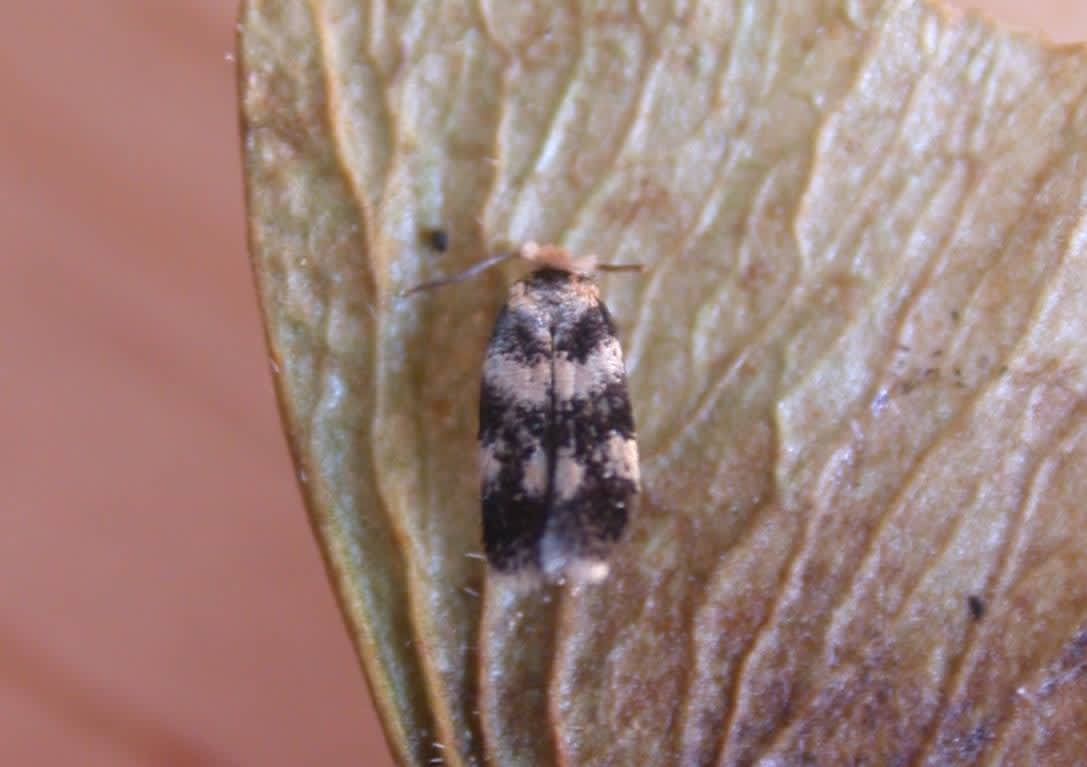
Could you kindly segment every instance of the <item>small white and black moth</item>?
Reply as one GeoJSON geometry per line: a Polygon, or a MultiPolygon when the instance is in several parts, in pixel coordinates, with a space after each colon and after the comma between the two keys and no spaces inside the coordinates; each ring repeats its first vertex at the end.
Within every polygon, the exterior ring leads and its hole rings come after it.
{"type": "Polygon", "coordinates": [[[540,267],[514,285],[496,321],[485,357],[479,407],[479,436],[484,550],[489,564],[497,573],[531,579],[540,576],[549,581],[600,582],[608,573],[608,556],[627,526],[639,489],[638,449],[622,353],[614,324],[591,275],[596,271],[640,270],[640,266],[599,265],[593,256],[577,258],[563,248],[526,243],[518,253],[493,257],[453,277],[421,285],[407,293],[464,280],[515,254],[540,267]]]}

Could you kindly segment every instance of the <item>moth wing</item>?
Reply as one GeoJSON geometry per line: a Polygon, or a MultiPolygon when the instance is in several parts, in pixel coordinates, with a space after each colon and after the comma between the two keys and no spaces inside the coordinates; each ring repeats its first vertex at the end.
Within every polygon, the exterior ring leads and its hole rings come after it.
{"type": "Polygon", "coordinates": [[[607,575],[607,555],[625,530],[639,487],[638,455],[633,417],[621,348],[610,316],[602,301],[586,298],[555,327],[553,342],[554,410],[554,468],[552,478],[552,506],[540,548],[541,567],[550,579],[566,574],[576,580],[598,581],[607,575]]]}
{"type": "Polygon", "coordinates": [[[539,548],[548,517],[550,464],[546,440],[551,421],[552,359],[552,338],[548,318],[530,307],[507,305],[499,313],[486,355],[481,386],[479,424],[482,512],[484,549],[490,565],[499,572],[512,573],[539,568],[539,548]]]}

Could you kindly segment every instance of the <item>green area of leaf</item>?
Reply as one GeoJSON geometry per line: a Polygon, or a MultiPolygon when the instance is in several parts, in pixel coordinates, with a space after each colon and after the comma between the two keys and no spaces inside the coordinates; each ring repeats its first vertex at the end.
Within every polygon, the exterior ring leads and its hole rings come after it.
{"type": "Polygon", "coordinates": [[[240,75],[251,250],[286,429],[318,537],[396,756],[404,764],[772,764],[1078,764],[1087,750],[1087,318],[1087,58],[918,1],[820,0],[813,2],[403,2],[250,0],[241,14],[240,75]],[[397,290],[479,261],[498,243],[533,239],[649,266],[645,276],[602,276],[602,289],[623,334],[643,457],[644,503],[604,585],[517,593],[487,578],[480,552],[474,433],[481,359],[491,324],[517,264],[455,287],[398,301],[397,290]],[[451,236],[448,253],[432,250],[425,232],[440,225],[451,236]]]}

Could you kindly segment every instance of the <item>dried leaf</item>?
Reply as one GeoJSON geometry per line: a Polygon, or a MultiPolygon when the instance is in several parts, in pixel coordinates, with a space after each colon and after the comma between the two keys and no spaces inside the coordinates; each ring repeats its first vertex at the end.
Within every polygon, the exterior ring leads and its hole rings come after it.
{"type": "Polygon", "coordinates": [[[490,764],[1078,764],[1087,750],[1087,405],[1087,221],[1087,58],[1082,48],[1057,49],[921,2],[691,3],[405,2],[250,0],[241,16],[241,79],[251,247],[287,431],[318,536],[396,755],[403,763],[490,764]],[[516,265],[453,288],[397,301],[396,290],[479,261],[497,241],[547,240],[650,267],[647,276],[607,275],[601,285],[623,333],[644,460],[644,505],[603,586],[517,594],[487,579],[481,562],[474,436],[481,352],[516,265]],[[449,250],[439,254],[425,233],[437,226],[449,232],[449,250]]]}

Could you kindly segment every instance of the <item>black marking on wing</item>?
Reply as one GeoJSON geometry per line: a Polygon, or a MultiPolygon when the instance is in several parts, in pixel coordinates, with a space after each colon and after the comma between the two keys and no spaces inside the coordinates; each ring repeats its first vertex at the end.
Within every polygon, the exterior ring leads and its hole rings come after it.
{"type": "MultiPolygon", "coordinates": [[[[605,340],[615,337],[616,331],[606,307],[600,302],[595,302],[593,308],[580,313],[567,325],[560,326],[558,333],[562,336],[561,344],[569,359],[578,363],[585,363],[589,357],[605,340]]],[[[560,349],[557,344],[556,352],[560,349]]]]}
{"type": "Polygon", "coordinates": [[[548,323],[547,319],[523,310],[512,310],[508,305],[503,307],[496,321],[495,326],[487,352],[488,356],[499,355],[511,357],[527,365],[532,365],[551,356],[550,333],[546,329],[548,323]]]}

